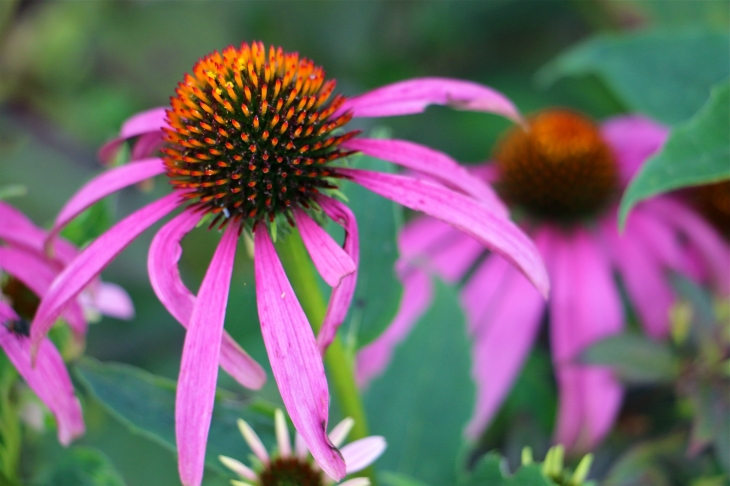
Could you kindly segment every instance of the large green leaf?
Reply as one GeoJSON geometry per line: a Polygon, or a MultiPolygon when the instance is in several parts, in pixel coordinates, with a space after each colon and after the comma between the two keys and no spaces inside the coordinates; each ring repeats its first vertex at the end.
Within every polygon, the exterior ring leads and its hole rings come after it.
{"type": "MultiPolygon", "coordinates": [[[[85,359],[76,366],[76,373],[87,391],[95,397],[112,416],[134,432],[146,436],[176,453],[175,438],[175,382],[149,373],[141,369],[125,364],[103,363],[89,359],[85,359]]],[[[222,472],[228,471],[220,464],[218,458],[220,454],[238,458],[243,461],[247,455],[247,447],[236,426],[237,418],[243,418],[252,426],[266,444],[274,444],[273,421],[271,415],[247,404],[236,403],[219,397],[216,401],[210,430],[206,455],[206,465],[222,472]]]]}
{"type": "MultiPolygon", "coordinates": [[[[348,205],[356,216],[360,237],[360,255],[357,288],[344,330],[356,332],[359,345],[364,345],[376,338],[391,321],[397,310],[402,288],[395,274],[394,266],[398,256],[396,237],[402,222],[402,207],[354,183],[345,183],[342,190],[349,200],[348,205]]],[[[380,160],[365,156],[359,156],[355,161],[354,168],[383,172],[394,172],[394,165],[380,160]]]]}
{"type": "Polygon", "coordinates": [[[621,203],[621,222],[625,221],[629,211],[636,203],[651,196],[682,187],[711,183],[730,178],[730,83],[724,82],[713,90],[710,98],[703,109],[685,123],[678,125],[673,129],[667,142],[661,152],[647,161],[629,185],[623,196],[621,203]]]}
{"type": "Polygon", "coordinates": [[[59,463],[43,478],[38,483],[46,486],[125,486],[124,480],[111,462],[101,451],[88,447],[74,447],[60,459],[59,463]]]}
{"type": "Polygon", "coordinates": [[[697,30],[664,29],[625,35],[600,35],[581,44],[558,57],[538,73],[538,79],[547,84],[561,77],[590,74],[598,75],[619,96],[630,110],[644,113],[662,122],[673,124],[686,120],[699,110],[707,99],[713,86],[730,76],[730,45],[727,34],[697,30]]]}
{"type": "Polygon", "coordinates": [[[470,377],[470,344],[466,336],[464,316],[459,306],[455,290],[438,283],[433,306],[400,347],[396,349],[392,361],[384,375],[373,381],[365,396],[365,402],[372,433],[385,436],[389,444],[388,449],[378,462],[378,468],[412,476],[417,480],[440,485],[454,484],[457,458],[462,442],[463,429],[472,411],[474,398],[474,385],[470,377]]]}
{"type": "Polygon", "coordinates": [[[667,383],[672,381],[676,375],[676,367],[671,350],[666,346],[638,335],[625,334],[608,337],[597,342],[585,350],[581,356],[581,361],[590,364],[610,366],[622,381],[629,383],[667,383]]]}

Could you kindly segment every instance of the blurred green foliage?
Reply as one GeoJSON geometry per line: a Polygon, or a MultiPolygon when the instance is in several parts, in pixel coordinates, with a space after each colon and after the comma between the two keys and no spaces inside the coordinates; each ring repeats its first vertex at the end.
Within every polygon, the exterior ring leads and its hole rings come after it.
{"type": "MultiPolygon", "coordinates": [[[[403,78],[419,76],[450,76],[481,82],[503,91],[526,113],[554,105],[568,106],[600,119],[633,108],[620,91],[615,93],[597,76],[562,79],[546,89],[534,85],[534,73],[558,55],[591,36],[654,26],[727,29],[730,6],[725,0],[632,0],[365,1],[335,1],[149,2],[130,0],[95,2],[55,2],[47,0],[7,0],[0,3],[0,186],[23,185],[28,193],[11,201],[40,224],[48,226],[63,203],[87,180],[102,170],[95,155],[101,143],[115,135],[124,119],[138,111],[166,104],[176,85],[201,55],[242,41],[261,40],[305,55],[324,67],[344,94],[353,95],[403,78]]],[[[417,368],[416,358],[431,359],[424,349],[460,370],[458,387],[443,377],[418,390],[421,401],[435,401],[407,422],[429,430],[408,464],[383,458],[384,469],[413,473],[414,461],[437,457],[437,477],[454,478],[460,434],[471,407],[468,352],[452,290],[439,288],[441,302],[419,326],[448,336],[444,343],[432,343],[417,334],[406,345],[417,348],[405,361],[417,368]],[[444,422],[434,410],[448,408],[451,417],[444,422]]],[[[137,317],[130,323],[107,318],[90,328],[87,353],[103,361],[120,361],[173,380],[177,375],[184,332],[153,296],[146,273],[146,254],[153,232],[148,230],[104,272],[104,278],[125,286],[135,302],[137,317]]],[[[110,405],[130,388],[147,386],[151,397],[167,392],[166,413],[170,414],[170,383],[157,389],[144,379],[143,371],[84,363],[78,366],[89,395],[84,404],[88,433],[79,443],[104,450],[128,485],[177,484],[175,457],[168,451],[172,438],[169,417],[157,425],[168,425],[155,443],[129,432],[130,416],[122,426],[110,405]],[[101,388],[88,385],[94,372],[97,380],[108,379],[104,404],[100,403],[101,388]]],[[[392,274],[380,275],[394,261],[394,226],[400,218],[391,202],[347,191],[360,222],[362,254],[361,285],[347,330],[362,343],[371,339],[387,320],[369,307],[393,311],[400,289],[392,274]]],[[[424,143],[468,163],[488,159],[495,142],[509,123],[496,116],[431,108],[423,115],[353,122],[358,129],[386,126],[394,136],[424,143]]],[[[534,447],[546,447],[555,405],[555,394],[544,344],[536,350],[500,415],[502,427],[488,443],[506,446],[512,462],[527,438],[534,447]]],[[[264,367],[269,367],[258,326],[251,260],[239,251],[229,299],[226,328],[264,367]]],[[[77,461],[96,464],[100,471],[113,469],[90,449],[61,450],[52,431],[44,434],[26,430],[29,439],[22,456],[21,477],[51,474],[52,465],[77,461]]],[[[89,211],[67,234],[81,244],[115,221],[169,190],[160,179],[149,192],[132,187],[89,211]]],[[[184,240],[180,271],[191,289],[197,289],[219,235],[199,228],[184,240]]],[[[372,417],[374,431],[393,436],[391,448],[398,452],[399,417],[409,416],[408,406],[383,377],[380,396],[392,396],[393,405],[381,409],[377,398],[368,398],[372,417]]],[[[596,457],[598,474],[617,453],[611,444],[596,457]]],[[[272,378],[259,396],[274,403],[280,400],[272,378]]],[[[221,375],[221,387],[240,391],[230,379],[221,375]]],[[[226,484],[210,474],[205,485],[226,484]]],[[[230,417],[243,408],[230,407],[230,417]]],[[[230,455],[243,458],[243,449],[230,455]]]]}

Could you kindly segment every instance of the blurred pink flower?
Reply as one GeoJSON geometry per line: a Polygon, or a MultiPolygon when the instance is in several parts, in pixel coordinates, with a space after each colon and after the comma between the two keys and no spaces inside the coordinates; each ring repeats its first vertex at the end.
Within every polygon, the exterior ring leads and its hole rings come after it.
{"type": "Polygon", "coordinates": [[[589,344],[621,331],[625,319],[614,272],[619,275],[646,334],[658,340],[669,334],[668,310],[676,298],[667,277],[669,270],[713,283],[720,292],[727,294],[730,263],[728,247],[700,217],[671,197],[658,197],[640,204],[631,215],[623,233],[617,227],[617,196],[644,161],[661,148],[667,137],[667,129],[639,116],[623,116],[610,119],[599,128],[591,128],[591,122],[573,113],[555,110],[542,113],[529,121],[529,133],[516,127],[501,143],[495,155],[496,162],[473,169],[487,181],[496,185],[513,207],[524,214],[523,227],[531,234],[547,265],[552,284],[551,300],[546,304],[528,281],[497,253],[482,260],[485,251],[474,240],[433,219],[422,217],[407,224],[398,239],[402,257],[397,269],[405,287],[401,307],[390,328],[374,342],[362,349],[357,358],[358,379],[362,387],[388,365],[392,351],[430,304],[431,284],[428,274],[433,272],[451,284],[461,281],[473,267],[460,294],[473,340],[473,375],[479,388],[475,412],[466,434],[476,438],[492,420],[513,383],[537,335],[546,307],[549,315],[552,354],[560,396],[555,441],[577,451],[594,448],[611,429],[622,400],[623,389],[607,368],[578,364],[578,356],[589,344]]]}
{"type": "MultiPolygon", "coordinates": [[[[84,433],[85,429],[81,408],[62,357],[52,342],[45,337],[40,341],[34,362],[31,357],[28,323],[36,309],[38,299],[48,292],[52,282],[64,266],[78,254],[76,248],[66,240],[56,239],[53,249],[53,257],[46,256],[42,249],[47,232],[35,226],[28,218],[15,208],[0,200],[0,283],[0,346],[23,379],[55,416],[57,422],[59,442],[65,445],[84,433]]],[[[87,313],[98,312],[126,320],[133,316],[134,310],[128,295],[118,286],[97,281],[71,302],[60,316],[69,324],[78,347],[83,345],[88,325],[87,313]]]]}
{"type": "Polygon", "coordinates": [[[407,141],[355,139],[356,131],[342,134],[335,132],[354,116],[384,116],[419,113],[432,103],[493,112],[519,120],[513,105],[499,93],[480,85],[457,80],[426,78],[393,84],[348,100],[339,95],[327,102],[335,86],[311,61],[272,47],[267,52],[261,43],[231,47],[202,58],[179,85],[168,109],[158,108],[133,117],[123,125],[120,137],[101,149],[101,157],[108,160],[124,140],[139,136],[132,150],[135,161],[106,172],[84,186],[58,214],[53,233],[94,202],[124,187],[166,172],[175,191],[120,221],[85,249],[59,277],[41,303],[30,336],[37,347],[51,323],[83,287],[144,230],[179,207],[184,210],[159,230],[150,248],[148,269],[154,291],[170,312],[187,329],[177,390],[176,423],[180,475],[185,486],[201,484],[205,449],[214,401],[218,363],[245,387],[259,388],[266,378],[262,369],[222,330],[237,240],[243,231],[254,236],[254,261],[259,318],[272,369],[289,416],[315,458],[329,476],[339,480],[346,472],[341,455],[326,437],[329,395],[321,356],[345,317],[355,289],[359,244],[356,221],[347,206],[329,196],[339,178],[350,180],[403,205],[447,222],[515,263],[543,293],[547,293],[547,276],[537,250],[525,234],[508,220],[506,211],[489,187],[444,154],[407,141]],[[317,270],[333,289],[324,322],[316,339],[278,258],[268,231],[287,232],[296,225],[317,270]],[[179,241],[207,215],[213,217],[209,228],[226,229],[196,296],[183,285],[177,266],[181,253],[179,241]],[[433,177],[428,181],[404,176],[345,168],[330,162],[359,151],[433,177]],[[322,217],[319,210],[346,230],[342,248],[314,220],[322,217]],[[150,157],[162,145],[163,158],[150,157]]]}

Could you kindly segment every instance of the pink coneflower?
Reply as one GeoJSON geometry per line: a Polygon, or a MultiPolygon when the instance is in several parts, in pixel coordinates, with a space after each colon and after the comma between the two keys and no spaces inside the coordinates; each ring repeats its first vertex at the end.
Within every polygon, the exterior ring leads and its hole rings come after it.
{"type": "Polygon", "coordinates": [[[551,299],[547,304],[522,275],[499,255],[491,254],[482,260],[485,251],[472,239],[429,217],[416,219],[406,226],[398,239],[402,257],[398,269],[405,286],[401,309],[393,324],[378,340],[362,350],[358,358],[358,379],[363,385],[386,366],[393,347],[403,339],[430,301],[430,281],[425,272],[434,272],[450,283],[461,281],[472,268],[461,294],[473,338],[474,376],[478,385],[477,409],[466,433],[475,438],[491,421],[516,377],[534,341],[547,305],[553,359],[560,396],[555,441],[577,451],[592,449],[610,430],[622,400],[622,388],[608,369],[578,364],[579,353],[593,342],[621,331],[625,318],[614,272],[619,276],[646,333],[657,340],[668,334],[668,311],[675,297],[667,277],[669,270],[712,281],[727,294],[730,252],[712,229],[684,205],[669,197],[655,198],[639,205],[632,213],[623,233],[617,228],[617,198],[641,164],[664,144],[667,129],[639,116],[624,116],[609,120],[599,128],[583,116],[566,110],[549,110],[530,118],[525,128],[516,127],[501,141],[494,155],[495,162],[474,169],[494,185],[520,218],[526,231],[532,235],[546,263],[552,282],[551,299]]]}
{"type": "Polygon", "coordinates": [[[338,95],[328,102],[336,83],[325,79],[323,70],[295,53],[246,43],[204,56],[178,86],[170,108],[152,110],[131,119],[123,126],[121,137],[102,150],[102,157],[109,156],[124,138],[140,136],[132,152],[139,157],[149,156],[156,142],[163,142],[163,157],[138,160],[105,173],[88,183],[65,205],[57,219],[53,232],[95,201],[126,186],[165,172],[174,191],[122,220],[94,242],[63,272],[41,303],[31,333],[34,344],[39,343],[54,318],[76,294],[140,233],[178,207],[183,211],[162,227],[153,240],[148,267],[153,288],[164,305],[187,330],[177,390],[176,425],[180,474],[184,485],[199,485],[202,479],[204,452],[214,400],[218,363],[244,386],[259,388],[265,379],[262,369],[222,331],[237,238],[244,232],[254,235],[254,261],[259,320],[274,375],[290,417],[317,462],[329,476],[339,480],[346,473],[342,457],[326,436],[329,396],[321,355],[346,315],[355,287],[359,245],[356,222],[348,207],[332,197],[340,179],[349,179],[385,197],[448,222],[517,264],[544,294],[549,286],[538,252],[520,230],[509,221],[504,208],[487,186],[445,155],[406,141],[354,139],[356,133],[339,131],[354,116],[377,116],[418,113],[431,102],[519,117],[511,103],[500,94],[476,84],[446,79],[423,79],[394,84],[350,100],[338,95]],[[270,233],[285,234],[296,225],[318,271],[333,289],[324,323],[316,340],[276,253],[270,233]],[[176,265],[180,255],[179,241],[206,216],[224,233],[196,297],[183,285],[176,265]],[[430,175],[434,181],[346,168],[336,162],[357,150],[430,175]],[[326,216],[346,229],[343,249],[315,221],[326,216]]]}
{"type": "MultiPolygon", "coordinates": [[[[309,457],[309,452],[300,435],[296,434],[293,448],[284,413],[277,408],[275,415],[275,428],[278,450],[273,454],[268,453],[255,432],[245,421],[239,418],[238,425],[240,431],[255,457],[253,469],[230,457],[218,456],[222,463],[242,479],[230,481],[233,486],[276,486],[281,485],[326,486],[335,484],[336,480],[323,473],[319,465],[309,457]]],[[[371,436],[357,440],[342,447],[341,451],[348,475],[356,473],[370,466],[386,449],[386,440],[379,436],[371,436]]],[[[336,447],[341,447],[355,423],[352,418],[346,418],[333,428],[328,435],[330,441],[336,447]]],[[[337,484],[341,486],[368,486],[371,482],[366,478],[352,478],[337,484]]]]}
{"type": "MultiPolygon", "coordinates": [[[[78,251],[67,241],[59,239],[54,242],[54,257],[47,257],[42,251],[47,232],[37,227],[22,213],[5,202],[0,201],[0,292],[0,346],[21,376],[56,418],[59,442],[66,446],[75,438],[83,434],[85,429],[81,408],[62,357],[52,342],[47,338],[43,338],[38,345],[34,366],[31,362],[31,343],[28,337],[29,323],[36,311],[40,297],[46,294],[53,280],[67,263],[77,255],[78,251]]],[[[87,315],[92,312],[99,312],[119,318],[130,319],[134,313],[132,305],[126,293],[116,285],[98,282],[93,282],[90,288],[73,300],[60,315],[69,325],[73,333],[76,346],[82,346],[88,325],[87,315]]]]}

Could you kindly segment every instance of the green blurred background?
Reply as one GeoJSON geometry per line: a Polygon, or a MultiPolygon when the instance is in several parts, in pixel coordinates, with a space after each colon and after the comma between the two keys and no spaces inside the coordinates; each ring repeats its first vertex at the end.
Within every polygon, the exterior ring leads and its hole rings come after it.
{"type": "MultiPolygon", "coordinates": [[[[200,2],[87,1],[67,2],[2,0],[0,8],[0,184],[24,184],[28,195],[10,201],[41,225],[48,225],[61,206],[79,186],[101,170],[95,154],[101,144],[115,135],[123,121],[135,112],[166,104],[176,85],[197,59],[210,51],[243,41],[260,40],[309,57],[338,80],[338,90],[352,96],[390,82],[417,76],[443,76],[470,79],[502,90],[526,113],[551,105],[569,106],[601,119],[624,109],[595,78],[566,79],[544,90],[533,81],[535,72],[560,52],[596,32],[632,30],[649,25],[685,26],[698,23],[725,28],[730,17],[728,1],[665,0],[624,2],[593,0],[395,1],[250,1],[200,2]]],[[[90,329],[87,353],[100,360],[125,362],[176,379],[183,339],[182,329],[154,298],[146,273],[146,254],[153,232],[149,231],[135,241],[104,273],[104,279],[124,285],[134,300],[138,316],[130,323],[106,319],[90,329]]],[[[387,126],[395,137],[417,141],[446,152],[467,163],[487,159],[494,142],[508,123],[495,116],[435,108],[422,115],[355,123],[362,129],[387,126]]],[[[132,434],[112,420],[90,401],[86,405],[89,433],[80,443],[98,446],[108,454],[130,485],[176,484],[175,456],[153,443],[132,434]]],[[[239,251],[225,328],[262,363],[267,363],[256,316],[252,263],[239,251]]],[[[181,268],[191,288],[197,288],[219,236],[211,232],[197,231],[185,240],[181,268]]],[[[111,199],[108,206],[117,219],[169,190],[161,179],[153,189],[130,188],[111,199]]],[[[54,457],[60,449],[54,442],[40,437],[31,446],[36,460],[54,457]]],[[[538,376],[549,376],[544,355],[530,361],[538,376]]],[[[271,379],[262,395],[273,401],[280,400],[271,379]]],[[[221,386],[238,391],[228,378],[221,378],[221,386]]],[[[208,474],[206,485],[226,483],[208,474]]],[[[531,387],[518,388],[516,400],[531,387]]]]}

